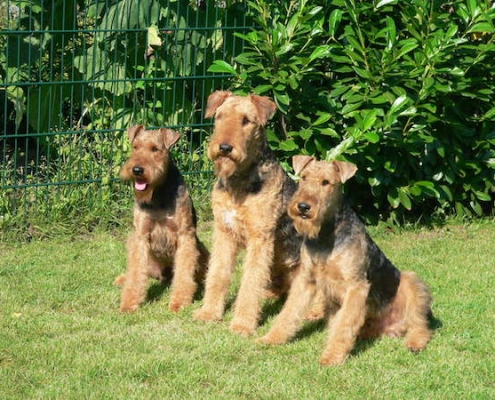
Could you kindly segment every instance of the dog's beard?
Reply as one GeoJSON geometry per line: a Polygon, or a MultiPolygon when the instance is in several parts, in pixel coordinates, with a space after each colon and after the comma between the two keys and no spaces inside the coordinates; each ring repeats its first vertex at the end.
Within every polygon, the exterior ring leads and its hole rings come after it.
{"type": "Polygon", "coordinates": [[[321,228],[320,224],[316,222],[315,218],[303,218],[299,216],[294,219],[294,226],[297,232],[301,235],[310,239],[314,239],[314,238],[318,237],[321,228]]]}
{"type": "Polygon", "coordinates": [[[297,202],[293,202],[288,209],[288,214],[292,219],[294,223],[294,227],[299,234],[303,236],[311,239],[315,238],[319,235],[321,227],[318,216],[314,209],[312,209],[306,213],[301,213],[298,209],[297,202]]]}
{"type": "Polygon", "coordinates": [[[215,159],[214,164],[215,175],[220,178],[225,179],[229,178],[237,172],[238,166],[237,162],[232,159],[228,157],[221,156],[215,159]]]}

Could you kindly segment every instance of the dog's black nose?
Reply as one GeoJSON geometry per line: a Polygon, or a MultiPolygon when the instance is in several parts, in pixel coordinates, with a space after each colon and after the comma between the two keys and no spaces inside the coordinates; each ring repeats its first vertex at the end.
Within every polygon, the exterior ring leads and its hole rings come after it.
{"type": "Polygon", "coordinates": [[[312,207],[308,204],[309,203],[301,202],[297,204],[297,206],[298,210],[303,214],[307,213],[311,208],[312,207]]]}
{"type": "Polygon", "coordinates": [[[139,176],[143,175],[144,171],[144,168],[137,166],[136,166],[132,168],[132,171],[135,176],[139,176]]]}
{"type": "Polygon", "coordinates": [[[219,145],[219,149],[222,154],[226,155],[232,152],[233,146],[230,145],[225,143],[223,143],[219,145]]]}

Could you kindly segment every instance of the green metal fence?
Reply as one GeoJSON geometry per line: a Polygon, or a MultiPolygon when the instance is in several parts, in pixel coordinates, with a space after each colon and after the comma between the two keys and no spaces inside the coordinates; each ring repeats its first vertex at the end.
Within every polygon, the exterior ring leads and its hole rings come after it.
{"type": "Polygon", "coordinates": [[[97,209],[101,203],[115,201],[130,195],[118,182],[117,176],[128,146],[125,131],[131,124],[142,123],[149,127],[168,126],[180,130],[184,135],[175,153],[185,174],[200,174],[210,168],[204,153],[204,139],[212,123],[203,117],[205,99],[211,91],[222,87],[228,77],[207,72],[208,68],[215,59],[229,60],[242,49],[242,41],[233,34],[249,28],[244,1],[170,0],[90,0],[0,1],[0,163],[0,227],[7,229],[12,221],[26,221],[32,226],[36,216],[75,215],[83,203],[90,209],[97,209]]]}

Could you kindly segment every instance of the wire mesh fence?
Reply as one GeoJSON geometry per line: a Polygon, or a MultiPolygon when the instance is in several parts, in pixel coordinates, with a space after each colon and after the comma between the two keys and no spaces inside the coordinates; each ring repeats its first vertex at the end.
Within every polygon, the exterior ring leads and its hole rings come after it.
{"type": "Polygon", "coordinates": [[[0,2],[0,159],[0,225],[4,230],[21,221],[31,227],[42,217],[50,219],[81,213],[82,208],[96,210],[104,203],[116,202],[130,196],[118,182],[118,171],[128,148],[125,132],[129,126],[139,123],[151,128],[165,126],[178,129],[184,135],[175,151],[182,172],[190,176],[205,174],[210,168],[204,152],[204,140],[211,124],[203,115],[205,99],[211,91],[222,87],[229,76],[209,73],[208,68],[215,59],[229,60],[242,49],[243,42],[233,34],[250,28],[244,1],[120,0],[74,0],[22,1],[7,0],[0,2]]]}

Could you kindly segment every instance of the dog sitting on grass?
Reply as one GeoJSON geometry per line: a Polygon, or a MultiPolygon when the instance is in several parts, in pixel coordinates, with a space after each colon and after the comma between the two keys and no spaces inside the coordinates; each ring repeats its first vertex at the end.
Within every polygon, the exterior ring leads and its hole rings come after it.
{"type": "Polygon", "coordinates": [[[199,281],[204,276],[208,262],[209,252],[196,235],[196,214],[184,180],[168,151],[180,139],[180,134],[170,129],[146,130],[142,124],[128,129],[128,136],[132,146],[132,154],[120,170],[120,179],[132,181],[134,185],[135,206],[134,211],[134,230],[127,240],[127,271],[116,279],[115,284],[123,285],[120,306],[120,312],[135,312],[146,297],[147,284],[150,277],[163,281],[173,275],[169,309],[176,312],[191,304],[199,281]]]}
{"type": "Polygon", "coordinates": [[[330,315],[328,340],[320,360],[322,365],[337,365],[344,362],[353,348],[357,337],[374,338],[384,335],[393,336],[405,336],[406,347],[414,353],[423,350],[433,335],[429,327],[431,296],[429,289],[414,272],[400,272],[386,257],[366,232],[364,225],[342,196],[341,185],[354,175],[357,169],[353,164],[338,161],[330,162],[318,161],[308,156],[295,156],[292,161],[295,172],[300,175],[299,186],[289,206],[289,215],[294,221],[296,230],[304,236],[301,252],[301,270],[294,280],[287,300],[281,312],[276,318],[270,331],[257,341],[268,344],[281,344],[293,337],[298,330],[317,291],[323,293],[322,298],[330,315]]]}

